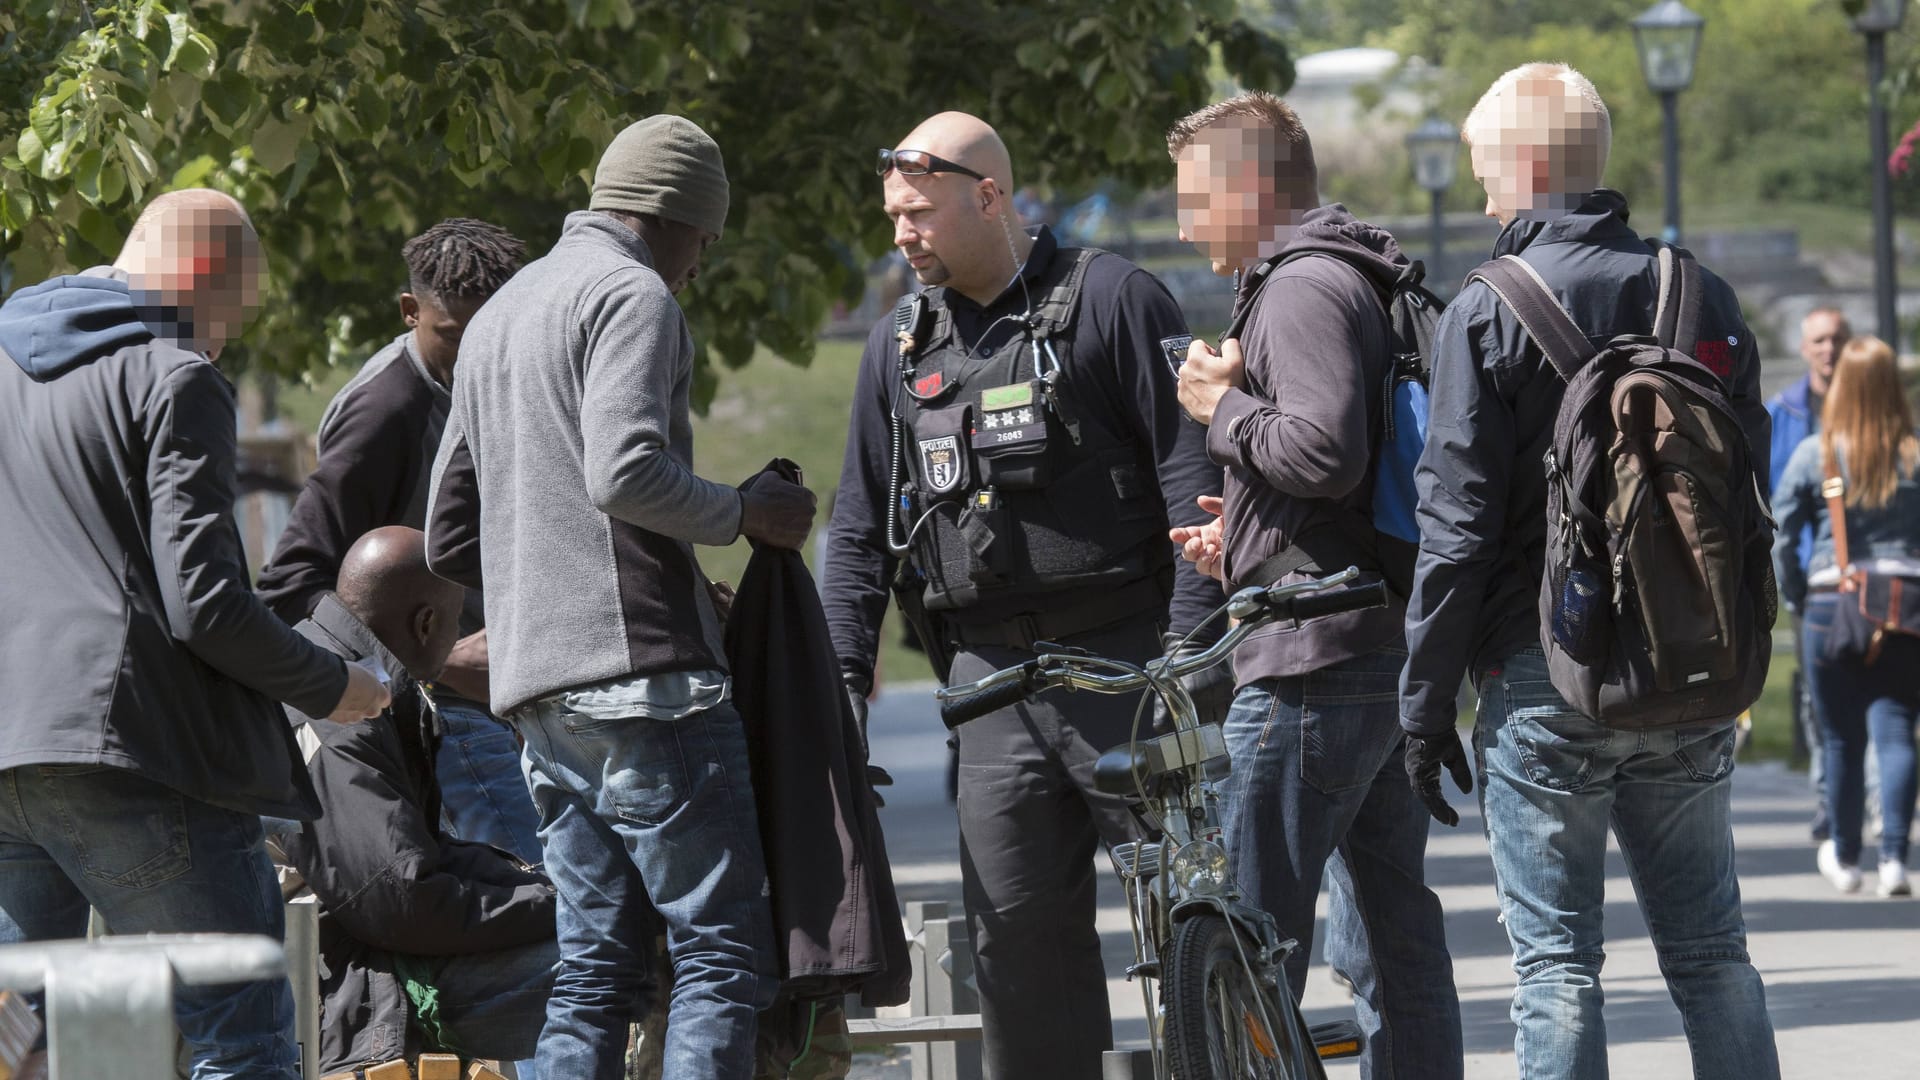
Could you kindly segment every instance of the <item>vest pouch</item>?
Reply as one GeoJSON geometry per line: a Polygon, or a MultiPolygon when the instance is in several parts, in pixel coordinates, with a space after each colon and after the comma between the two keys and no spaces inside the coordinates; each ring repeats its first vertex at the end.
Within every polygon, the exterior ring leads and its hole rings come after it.
{"type": "Polygon", "coordinates": [[[980,395],[977,425],[971,436],[971,451],[980,476],[980,486],[1012,491],[1046,488],[1054,479],[1054,471],[1049,450],[1052,420],[1044,398],[1045,384],[1037,380],[984,389],[980,395]]]}
{"type": "Polygon", "coordinates": [[[968,578],[976,587],[989,587],[1007,582],[1013,578],[1016,567],[1013,526],[1005,503],[993,489],[982,489],[973,496],[958,516],[957,528],[970,556],[968,578]]]}
{"type": "Polygon", "coordinates": [[[909,455],[916,478],[916,487],[929,502],[940,502],[959,497],[972,490],[975,484],[967,442],[973,405],[961,404],[940,409],[920,410],[911,417],[913,444],[909,455]]]}

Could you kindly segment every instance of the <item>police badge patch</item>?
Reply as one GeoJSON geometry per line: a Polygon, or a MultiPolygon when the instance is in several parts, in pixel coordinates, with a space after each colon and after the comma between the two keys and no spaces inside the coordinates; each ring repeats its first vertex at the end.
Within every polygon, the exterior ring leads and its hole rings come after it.
{"type": "Polygon", "coordinates": [[[951,493],[959,484],[962,474],[959,460],[960,448],[958,436],[948,436],[917,440],[922,466],[922,473],[926,483],[937,494],[951,493]]]}
{"type": "Polygon", "coordinates": [[[1191,335],[1179,335],[1161,339],[1160,343],[1170,368],[1177,377],[1179,370],[1186,358],[1193,339],[1191,335]]]}

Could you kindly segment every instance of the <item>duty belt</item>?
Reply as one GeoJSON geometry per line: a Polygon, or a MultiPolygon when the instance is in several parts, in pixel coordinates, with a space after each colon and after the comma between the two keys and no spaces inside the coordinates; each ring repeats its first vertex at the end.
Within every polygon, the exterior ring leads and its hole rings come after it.
{"type": "Polygon", "coordinates": [[[1162,620],[1169,594],[1156,577],[1149,577],[1094,596],[1065,610],[1024,613],[997,620],[967,622],[964,613],[948,612],[950,635],[960,644],[977,647],[998,647],[1032,651],[1037,643],[1055,641],[1117,624],[1146,614],[1162,620]]]}

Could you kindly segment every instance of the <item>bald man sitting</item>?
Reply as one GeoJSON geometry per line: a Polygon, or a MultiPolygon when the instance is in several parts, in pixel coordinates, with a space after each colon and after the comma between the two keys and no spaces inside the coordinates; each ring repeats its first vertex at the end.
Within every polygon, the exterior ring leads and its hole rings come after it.
{"type": "MultiPolygon", "coordinates": [[[[0,309],[0,607],[7,621],[0,653],[0,943],[83,937],[92,906],[115,934],[221,932],[283,936],[283,910],[265,853],[260,816],[311,819],[319,807],[276,700],[343,723],[379,713],[388,696],[375,679],[295,634],[253,595],[233,513],[236,437],[234,388],[214,363],[257,306],[263,263],[259,241],[243,208],[221,192],[188,189],[160,196],[142,213],[114,264],[19,288],[0,309]]],[[[175,990],[175,1016],[192,1053],[195,1080],[297,1078],[290,988],[285,978],[175,990]]]]}
{"type": "Polygon", "coordinates": [[[433,763],[441,732],[432,701],[419,685],[438,676],[458,635],[463,589],[429,572],[422,532],[397,525],[368,532],[347,551],[335,591],[324,594],[297,632],[331,654],[384,674],[392,687],[393,705],[369,723],[341,725],[288,709],[325,814],[299,834],[281,838],[289,861],[319,898],[323,1004],[320,1063],[328,1073],[434,1049],[508,1061],[532,1056],[557,963],[554,893],[543,874],[496,847],[444,838],[439,832],[440,800],[433,763]]]}

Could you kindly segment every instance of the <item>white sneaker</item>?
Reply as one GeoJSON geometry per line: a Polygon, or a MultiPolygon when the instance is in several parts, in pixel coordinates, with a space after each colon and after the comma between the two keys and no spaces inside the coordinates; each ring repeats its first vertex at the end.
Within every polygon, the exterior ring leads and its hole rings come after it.
{"type": "Polygon", "coordinates": [[[1817,850],[1816,863],[1821,874],[1839,891],[1845,893],[1857,892],[1862,886],[1862,874],[1856,865],[1842,864],[1837,857],[1835,842],[1830,839],[1821,843],[1817,850]]]}
{"type": "Polygon", "coordinates": [[[1904,863],[1890,859],[1882,859],[1879,864],[1879,874],[1878,895],[1882,897],[1911,896],[1912,890],[1904,863]]]}

